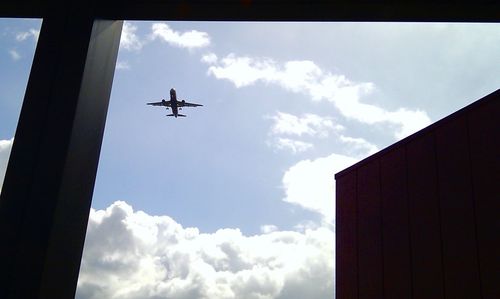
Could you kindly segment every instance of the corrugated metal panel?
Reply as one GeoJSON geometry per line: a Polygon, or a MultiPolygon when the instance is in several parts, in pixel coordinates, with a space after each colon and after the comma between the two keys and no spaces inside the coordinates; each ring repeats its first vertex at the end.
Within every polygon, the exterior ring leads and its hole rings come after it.
{"type": "Polygon", "coordinates": [[[357,215],[358,229],[358,259],[359,299],[365,298],[370,299],[383,297],[383,274],[382,238],[381,205],[379,171],[379,161],[375,160],[359,168],[357,172],[357,197],[358,211],[357,215]]]}
{"type": "Polygon", "coordinates": [[[472,198],[472,180],[471,176],[467,134],[466,118],[462,115],[451,120],[436,130],[436,152],[437,158],[439,198],[441,213],[441,223],[442,237],[445,292],[447,298],[479,298],[479,283],[474,216],[474,208],[472,198]]]}
{"type": "Polygon", "coordinates": [[[338,269],[336,278],[336,282],[337,289],[341,290],[342,294],[336,294],[341,298],[358,298],[357,259],[357,218],[356,195],[356,173],[354,172],[340,178],[340,185],[336,190],[336,196],[344,199],[341,204],[336,210],[336,226],[338,233],[336,236],[336,252],[343,252],[341,260],[337,254],[336,268],[338,269]]]}
{"type": "Polygon", "coordinates": [[[407,146],[408,195],[410,215],[410,227],[412,266],[413,292],[413,299],[444,299],[444,288],[443,281],[440,215],[437,187],[437,172],[435,160],[435,142],[433,134],[427,134],[409,142],[407,146]]]}
{"type": "Polygon", "coordinates": [[[498,282],[500,242],[500,220],[498,216],[500,197],[500,90],[337,174],[337,278],[337,299],[356,298],[356,284],[358,298],[500,298],[500,286],[498,282]]]}
{"type": "Polygon", "coordinates": [[[483,298],[491,299],[500,297],[500,218],[500,100],[490,102],[482,108],[471,112],[468,121],[469,126],[470,146],[474,196],[478,247],[481,284],[483,298]]]}
{"type": "Polygon", "coordinates": [[[402,146],[389,152],[380,159],[380,178],[381,182],[382,218],[383,254],[384,297],[398,299],[411,297],[411,277],[410,248],[407,189],[406,162],[405,150],[402,146]]]}

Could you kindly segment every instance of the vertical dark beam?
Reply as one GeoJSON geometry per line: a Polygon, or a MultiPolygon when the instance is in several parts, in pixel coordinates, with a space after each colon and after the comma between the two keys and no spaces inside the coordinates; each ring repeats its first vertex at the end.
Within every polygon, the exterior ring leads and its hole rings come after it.
{"type": "Polygon", "coordinates": [[[476,242],[473,195],[470,160],[468,144],[466,118],[462,115],[454,118],[436,129],[436,147],[438,170],[439,192],[443,249],[443,255],[445,294],[446,298],[480,298],[480,288],[476,242]]]}
{"type": "Polygon", "coordinates": [[[44,18],[18,126],[0,200],[0,235],[2,242],[0,249],[0,298],[74,298],[76,285],[104,126],[121,31],[122,21],[94,21],[89,12],[73,8],[73,12],[44,18]]]}
{"type": "Polygon", "coordinates": [[[42,280],[42,287],[39,298],[74,298],[84,243],[100,151],[116,62],[122,26],[122,21],[96,20],[93,24],[81,86],[66,162],[63,172],[58,204],[55,209],[53,226],[58,230],[52,229],[42,280]],[[72,283],[74,289],[64,293],[59,289],[60,281],[56,278],[70,274],[68,281],[72,283]],[[67,273],[67,268],[73,269],[71,273],[67,273]]]}
{"type": "Polygon", "coordinates": [[[356,192],[356,171],[354,170],[338,178],[336,185],[336,278],[336,299],[356,299],[358,296],[358,284],[357,275],[358,271],[357,258],[357,221],[356,192]]]}
{"type": "Polygon", "coordinates": [[[407,194],[406,162],[405,149],[403,145],[390,151],[380,158],[380,167],[381,193],[383,216],[382,226],[383,246],[383,254],[384,298],[411,298],[412,294],[411,287],[411,266],[409,224],[407,194]]]}
{"type": "Polygon", "coordinates": [[[438,191],[437,169],[435,151],[434,132],[430,132],[411,141],[406,145],[408,185],[408,202],[409,208],[412,263],[413,299],[444,299],[444,286],[443,279],[440,217],[438,191]]]}
{"type": "Polygon", "coordinates": [[[476,218],[477,235],[482,297],[487,299],[500,298],[500,285],[499,281],[500,269],[500,219],[499,215],[500,195],[500,91],[497,92],[489,96],[491,99],[485,104],[470,112],[468,120],[469,128],[469,143],[471,155],[472,172],[476,218]]]}
{"type": "Polygon", "coordinates": [[[357,196],[358,212],[357,214],[358,228],[357,236],[358,240],[358,294],[360,299],[368,298],[372,299],[377,298],[383,298],[383,280],[382,229],[381,231],[382,217],[380,191],[379,160],[377,159],[359,167],[357,171],[357,196]]]}

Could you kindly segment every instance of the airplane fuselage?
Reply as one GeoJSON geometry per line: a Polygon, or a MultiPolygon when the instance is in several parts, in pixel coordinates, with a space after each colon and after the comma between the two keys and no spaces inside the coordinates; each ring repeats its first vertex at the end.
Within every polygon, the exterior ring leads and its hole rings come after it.
{"type": "Polygon", "coordinates": [[[171,89],[170,90],[170,106],[172,110],[173,115],[177,118],[178,116],[178,110],[177,101],[176,92],[174,88],[173,88],[171,89]]]}

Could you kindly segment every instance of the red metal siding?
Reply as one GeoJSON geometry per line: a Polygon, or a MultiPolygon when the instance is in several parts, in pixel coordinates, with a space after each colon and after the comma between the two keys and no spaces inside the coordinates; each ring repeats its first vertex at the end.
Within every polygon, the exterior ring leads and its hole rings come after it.
{"type": "Polygon", "coordinates": [[[498,215],[500,198],[500,90],[337,174],[337,299],[356,298],[500,298],[500,285],[498,278],[500,271],[500,219],[498,215]]]}
{"type": "Polygon", "coordinates": [[[380,188],[379,171],[379,161],[376,160],[359,168],[357,172],[357,212],[358,232],[357,236],[358,240],[358,287],[359,299],[364,299],[383,298],[383,278],[382,233],[380,188]]]}
{"type": "Polygon", "coordinates": [[[443,253],[444,276],[445,294],[447,298],[474,298],[479,292],[479,283],[474,216],[474,208],[472,198],[472,182],[470,170],[466,118],[461,116],[445,124],[436,130],[436,147],[439,189],[439,198],[441,213],[441,222],[443,253]]]}
{"type": "Polygon", "coordinates": [[[384,264],[383,268],[384,286],[384,298],[391,298],[398,299],[411,297],[410,244],[407,189],[407,180],[405,162],[406,158],[404,148],[398,148],[388,153],[380,159],[380,165],[381,169],[380,173],[382,208],[382,223],[383,257],[384,264]]]}
{"type": "Polygon", "coordinates": [[[471,112],[468,119],[469,129],[472,172],[475,209],[481,286],[483,298],[487,299],[500,298],[500,252],[498,243],[500,242],[500,130],[500,101],[491,101],[483,108],[471,112]]]}
{"type": "Polygon", "coordinates": [[[337,229],[336,240],[336,252],[343,252],[342,259],[338,259],[338,254],[337,257],[336,266],[339,271],[337,271],[336,282],[337,289],[342,292],[341,296],[338,292],[337,296],[345,298],[358,298],[357,259],[357,219],[356,215],[357,211],[356,202],[356,173],[351,173],[339,179],[340,184],[336,191],[336,196],[344,199],[341,204],[342,206],[337,206],[336,213],[336,225],[337,229]]]}
{"type": "Polygon", "coordinates": [[[433,134],[428,134],[410,141],[406,147],[407,157],[408,185],[408,194],[410,218],[410,226],[413,293],[413,299],[440,299],[444,298],[442,259],[440,215],[437,182],[437,171],[435,163],[435,142],[433,134]]]}

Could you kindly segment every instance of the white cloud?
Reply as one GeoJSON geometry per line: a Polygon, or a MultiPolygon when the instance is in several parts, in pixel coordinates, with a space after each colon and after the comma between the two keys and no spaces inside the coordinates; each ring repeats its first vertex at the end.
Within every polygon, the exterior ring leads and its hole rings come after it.
{"type": "Polygon", "coordinates": [[[339,136],[340,141],[349,145],[350,147],[351,152],[357,156],[364,157],[368,156],[377,152],[378,151],[378,147],[362,138],[355,138],[342,135],[339,136]]]}
{"type": "MultiPolygon", "coordinates": [[[[124,22],[120,43],[120,47],[130,51],[139,51],[149,42],[159,39],[167,43],[178,47],[191,49],[205,47],[210,44],[210,38],[207,33],[194,30],[181,33],[170,28],[170,26],[165,23],[154,23],[151,28],[152,32],[147,39],[142,39],[136,34],[138,27],[129,22],[124,22]]],[[[212,59],[215,57],[209,55],[204,59],[212,59]]]]}
{"type": "Polygon", "coordinates": [[[274,61],[270,59],[262,59],[256,60],[249,57],[236,57],[233,53],[219,60],[219,65],[209,66],[208,73],[213,75],[219,79],[226,79],[232,82],[237,88],[241,87],[251,85],[260,80],[267,82],[273,81],[277,72],[277,68],[274,61]]]}
{"type": "Polygon", "coordinates": [[[326,222],[333,223],[335,212],[335,187],[334,174],[359,161],[354,158],[337,154],[332,154],[329,156],[320,158],[313,160],[303,160],[290,167],[285,173],[282,179],[285,195],[284,201],[301,206],[301,207],[321,214],[326,222]]]}
{"type": "Polygon", "coordinates": [[[15,49],[11,49],[10,51],[9,49],[9,53],[12,59],[15,61],[19,60],[21,57],[21,56],[15,49]]]}
{"type": "Polygon", "coordinates": [[[137,51],[141,50],[144,44],[144,42],[140,40],[136,33],[137,29],[137,26],[135,26],[129,22],[124,22],[121,35],[120,43],[120,47],[130,51],[137,51]]]}
{"type": "Polygon", "coordinates": [[[272,227],[263,235],[245,236],[237,229],[222,229],[210,234],[201,233],[195,228],[184,228],[168,216],[152,216],[142,212],[137,212],[124,202],[116,202],[105,210],[91,210],[76,298],[81,299],[114,298],[135,298],[234,299],[316,299],[333,298],[334,270],[334,232],[325,228],[307,229],[303,232],[277,231],[272,227]]]}
{"type": "Polygon", "coordinates": [[[36,42],[38,39],[40,32],[41,31],[32,28],[27,31],[23,32],[20,32],[16,34],[16,40],[20,42],[25,40],[31,37],[36,42]]]}
{"type": "Polygon", "coordinates": [[[198,48],[207,47],[210,43],[210,37],[206,32],[202,32],[195,30],[190,31],[181,33],[170,28],[170,26],[165,23],[154,23],[152,26],[152,33],[151,38],[154,40],[158,38],[159,39],[170,44],[178,47],[191,49],[198,48]]]}
{"type": "Polygon", "coordinates": [[[330,130],[344,130],[343,126],[339,125],[334,125],[332,119],[327,117],[322,117],[315,114],[305,114],[301,117],[286,113],[281,112],[277,112],[274,116],[270,117],[274,122],[273,126],[271,128],[271,133],[276,135],[280,134],[301,136],[305,135],[323,137],[327,137],[330,130]]]}
{"type": "Polygon", "coordinates": [[[315,146],[311,143],[305,142],[297,140],[295,140],[287,138],[277,138],[272,141],[268,143],[271,147],[273,147],[278,150],[290,150],[293,154],[306,151],[313,148],[315,146]]]}
{"type": "Polygon", "coordinates": [[[304,232],[308,230],[315,230],[321,227],[321,225],[317,224],[319,223],[314,221],[308,220],[304,220],[306,221],[303,221],[294,226],[294,230],[295,228],[297,231],[304,232]]]}
{"type": "Polygon", "coordinates": [[[425,111],[419,110],[413,111],[405,108],[401,108],[394,112],[388,112],[389,117],[394,120],[394,123],[398,123],[403,125],[395,132],[396,138],[401,139],[410,135],[431,124],[431,120],[425,111]]]}
{"type": "Polygon", "coordinates": [[[121,70],[126,70],[130,69],[130,64],[126,61],[118,61],[116,65],[116,69],[121,70]]]}
{"type": "Polygon", "coordinates": [[[4,179],[8,161],[9,159],[12,146],[13,142],[13,138],[9,140],[0,140],[0,193],[1,191],[4,179]]]}
{"type": "Polygon", "coordinates": [[[215,64],[217,62],[218,58],[216,54],[213,53],[209,53],[202,56],[201,61],[208,64],[215,64]]]}
{"type": "Polygon", "coordinates": [[[260,228],[261,232],[265,234],[271,233],[277,231],[278,231],[278,227],[274,225],[262,225],[260,228]]]}
{"type": "Polygon", "coordinates": [[[27,39],[30,35],[30,33],[28,32],[21,32],[16,34],[16,40],[19,41],[23,41],[27,39]]]}
{"type": "Polygon", "coordinates": [[[312,137],[326,138],[332,132],[337,136],[340,142],[348,146],[348,155],[361,158],[374,153],[378,151],[378,147],[364,139],[360,138],[347,137],[339,132],[345,131],[345,127],[339,124],[334,124],[333,119],[328,117],[322,117],[315,114],[305,114],[301,117],[286,113],[278,112],[273,116],[265,117],[274,121],[269,133],[271,139],[266,143],[272,147],[279,150],[289,150],[294,153],[302,152],[310,149],[315,146],[311,143],[305,142],[289,138],[275,137],[276,136],[291,135],[301,137],[305,135],[312,137]]]}
{"type": "Polygon", "coordinates": [[[360,102],[362,97],[372,92],[375,88],[374,84],[369,82],[356,83],[343,76],[324,71],[311,61],[288,61],[282,66],[271,59],[265,58],[238,57],[232,53],[224,58],[220,59],[218,63],[209,67],[208,73],[219,79],[225,79],[230,81],[238,88],[254,84],[259,81],[269,84],[276,84],[291,92],[307,94],[314,101],[326,100],[333,103],[344,117],[356,120],[366,124],[374,124],[389,123],[397,126],[394,134],[396,138],[401,138],[426,126],[431,123],[429,116],[423,110],[412,110],[401,108],[395,111],[389,111],[375,105],[360,102]]]}

